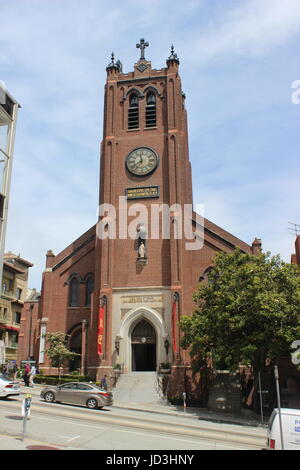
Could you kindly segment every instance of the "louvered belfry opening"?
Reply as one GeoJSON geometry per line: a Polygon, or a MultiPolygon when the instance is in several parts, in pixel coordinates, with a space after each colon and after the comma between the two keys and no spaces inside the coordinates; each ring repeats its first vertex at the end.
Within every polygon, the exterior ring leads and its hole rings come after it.
{"type": "Polygon", "coordinates": [[[146,127],[156,127],[156,98],[154,93],[150,92],[147,96],[146,113],[146,127]]]}
{"type": "Polygon", "coordinates": [[[139,109],[138,96],[134,93],[130,95],[128,113],[128,129],[135,129],[139,128],[139,109]]]}

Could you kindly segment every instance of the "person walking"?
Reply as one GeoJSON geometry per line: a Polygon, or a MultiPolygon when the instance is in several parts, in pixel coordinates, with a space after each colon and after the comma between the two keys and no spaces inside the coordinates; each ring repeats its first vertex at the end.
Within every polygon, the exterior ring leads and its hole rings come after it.
{"type": "Polygon", "coordinates": [[[107,379],[106,381],[107,375],[104,375],[101,380],[100,385],[102,389],[107,390],[108,386],[107,385],[107,379]]]}
{"type": "Polygon", "coordinates": [[[29,386],[30,376],[30,369],[31,371],[29,363],[26,363],[23,378],[25,386],[29,387],[30,385],[29,386]]]}
{"type": "Polygon", "coordinates": [[[33,381],[34,377],[36,374],[36,368],[33,364],[30,370],[29,379],[29,386],[34,387],[34,383],[33,381]]]}

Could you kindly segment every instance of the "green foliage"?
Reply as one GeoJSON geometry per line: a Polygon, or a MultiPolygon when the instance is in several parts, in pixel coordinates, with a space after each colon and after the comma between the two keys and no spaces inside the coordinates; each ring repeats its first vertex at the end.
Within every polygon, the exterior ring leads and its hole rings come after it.
{"type": "Polygon", "coordinates": [[[62,384],[64,383],[77,381],[82,382],[95,382],[88,376],[79,376],[81,375],[73,376],[46,376],[44,375],[36,374],[34,378],[34,383],[38,384],[53,385],[62,384]]]}
{"type": "Polygon", "coordinates": [[[160,362],[160,368],[163,369],[170,369],[171,366],[170,363],[166,362],[167,363],[162,362],[161,364],[160,362]]]}
{"type": "Polygon", "coordinates": [[[183,316],[180,326],[184,334],[182,345],[185,349],[190,349],[191,356],[198,362],[198,366],[205,363],[208,352],[212,354],[214,365],[219,364],[231,369],[235,369],[239,363],[250,364],[261,367],[266,357],[275,358],[287,353],[292,342],[296,339],[300,339],[300,271],[297,266],[285,263],[277,256],[271,257],[269,253],[256,256],[237,250],[231,253],[219,253],[215,259],[215,264],[208,274],[208,282],[202,284],[194,294],[194,299],[196,306],[194,313],[190,316],[183,316]]]}
{"type": "Polygon", "coordinates": [[[66,345],[66,335],[61,332],[54,332],[52,333],[48,333],[45,335],[48,347],[45,351],[49,358],[51,363],[52,367],[57,367],[59,371],[60,376],[61,369],[65,362],[76,358],[79,354],[69,351],[66,345]]]}

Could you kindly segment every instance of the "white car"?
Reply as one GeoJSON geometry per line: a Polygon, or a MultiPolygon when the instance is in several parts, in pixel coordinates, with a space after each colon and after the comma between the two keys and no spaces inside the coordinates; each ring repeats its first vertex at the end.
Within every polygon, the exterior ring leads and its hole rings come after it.
{"type": "Polygon", "coordinates": [[[10,396],[13,396],[20,395],[20,387],[18,382],[9,379],[1,375],[0,378],[0,398],[6,398],[10,396]]]}

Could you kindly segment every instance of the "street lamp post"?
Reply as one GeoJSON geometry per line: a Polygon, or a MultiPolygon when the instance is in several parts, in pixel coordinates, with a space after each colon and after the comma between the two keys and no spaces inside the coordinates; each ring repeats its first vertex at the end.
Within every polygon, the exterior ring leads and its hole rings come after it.
{"type": "Polygon", "coordinates": [[[27,358],[29,362],[31,358],[31,345],[32,327],[32,314],[34,306],[33,304],[30,304],[29,310],[30,314],[29,327],[29,339],[28,344],[29,342],[28,349],[28,356],[27,358]]]}

